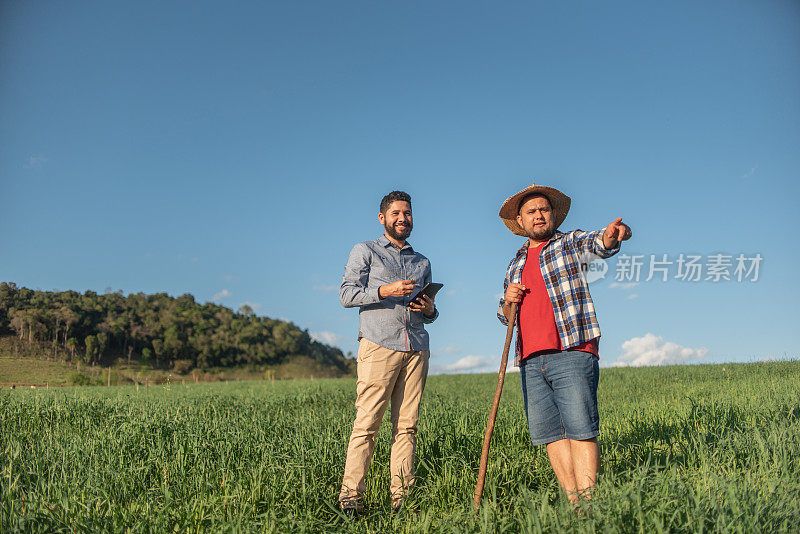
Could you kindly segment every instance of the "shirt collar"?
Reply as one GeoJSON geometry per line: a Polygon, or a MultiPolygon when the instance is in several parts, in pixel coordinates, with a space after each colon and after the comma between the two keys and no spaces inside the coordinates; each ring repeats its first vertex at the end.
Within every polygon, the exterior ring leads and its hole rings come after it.
{"type": "MultiPolygon", "coordinates": [[[[381,235],[377,240],[379,244],[386,248],[390,246],[396,248],[396,246],[387,238],[385,234],[381,234],[381,235]]],[[[407,240],[406,243],[402,248],[401,251],[407,249],[413,252],[413,248],[407,240]]]]}
{"type": "MultiPolygon", "coordinates": [[[[527,254],[528,246],[528,239],[523,244],[521,248],[517,252],[517,257],[523,254],[527,254]]],[[[563,232],[556,230],[553,236],[549,239],[547,243],[549,243],[559,238],[563,235],[563,232]]]]}

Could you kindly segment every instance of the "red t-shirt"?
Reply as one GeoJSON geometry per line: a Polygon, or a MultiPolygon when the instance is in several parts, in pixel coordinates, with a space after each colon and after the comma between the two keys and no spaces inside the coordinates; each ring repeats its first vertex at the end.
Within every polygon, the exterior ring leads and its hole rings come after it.
{"type": "MultiPolygon", "coordinates": [[[[556,324],[552,303],[548,295],[540,268],[539,257],[545,243],[533,247],[528,247],[526,262],[523,269],[521,282],[526,288],[525,295],[520,306],[519,313],[523,359],[540,352],[561,351],[562,347],[556,324]]],[[[570,349],[588,352],[598,357],[598,337],[570,349]]]]}

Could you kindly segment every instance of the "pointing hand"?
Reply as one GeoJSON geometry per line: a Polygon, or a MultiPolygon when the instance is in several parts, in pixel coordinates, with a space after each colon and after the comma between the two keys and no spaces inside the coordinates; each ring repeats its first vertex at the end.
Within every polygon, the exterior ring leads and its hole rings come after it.
{"type": "Polygon", "coordinates": [[[607,226],[603,235],[603,243],[606,248],[613,248],[620,241],[628,240],[632,235],[631,228],[622,222],[622,217],[616,219],[607,226]]]}

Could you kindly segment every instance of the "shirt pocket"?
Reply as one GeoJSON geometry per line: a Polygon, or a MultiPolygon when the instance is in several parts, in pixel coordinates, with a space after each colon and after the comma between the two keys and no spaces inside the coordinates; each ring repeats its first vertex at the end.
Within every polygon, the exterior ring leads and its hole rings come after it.
{"type": "Polygon", "coordinates": [[[425,278],[427,270],[425,263],[414,263],[409,270],[409,278],[415,281],[416,289],[420,289],[424,286],[425,282],[425,278]]]}
{"type": "Polygon", "coordinates": [[[369,285],[373,287],[394,282],[402,279],[401,274],[399,269],[391,259],[381,255],[375,254],[371,263],[369,278],[369,285]]]}

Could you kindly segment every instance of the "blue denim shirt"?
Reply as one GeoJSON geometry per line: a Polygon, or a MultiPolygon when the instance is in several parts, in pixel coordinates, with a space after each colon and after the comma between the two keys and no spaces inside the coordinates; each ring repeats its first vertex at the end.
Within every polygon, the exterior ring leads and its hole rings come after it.
{"type": "Polygon", "coordinates": [[[385,348],[401,351],[413,351],[429,350],[429,338],[423,324],[433,322],[438,316],[438,310],[434,309],[434,316],[428,317],[407,307],[408,303],[424,285],[432,281],[430,262],[426,257],[414,251],[410,244],[406,243],[402,249],[397,249],[384,234],[377,239],[356,244],[351,251],[340,288],[340,301],[344,307],[359,307],[359,340],[363,337],[385,348]],[[381,299],[378,295],[379,286],[407,279],[414,280],[416,290],[408,297],[388,297],[381,299]]]}

